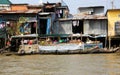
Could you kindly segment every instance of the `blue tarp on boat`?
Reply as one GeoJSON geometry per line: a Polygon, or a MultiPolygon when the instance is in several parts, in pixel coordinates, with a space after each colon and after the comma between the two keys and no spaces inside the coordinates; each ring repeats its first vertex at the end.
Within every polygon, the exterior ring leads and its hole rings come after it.
{"type": "Polygon", "coordinates": [[[103,43],[95,43],[97,44],[93,43],[95,44],[92,43],[90,44],[84,44],[84,48],[87,49],[92,48],[96,46],[100,47],[98,48],[103,48],[103,43]]]}

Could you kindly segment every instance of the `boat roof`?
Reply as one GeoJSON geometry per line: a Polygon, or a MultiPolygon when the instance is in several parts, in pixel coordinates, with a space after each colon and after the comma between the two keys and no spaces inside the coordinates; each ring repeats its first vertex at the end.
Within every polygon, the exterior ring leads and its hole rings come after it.
{"type": "Polygon", "coordinates": [[[38,34],[30,34],[26,35],[20,35],[12,36],[12,38],[29,38],[34,37],[38,37],[38,34]]]}

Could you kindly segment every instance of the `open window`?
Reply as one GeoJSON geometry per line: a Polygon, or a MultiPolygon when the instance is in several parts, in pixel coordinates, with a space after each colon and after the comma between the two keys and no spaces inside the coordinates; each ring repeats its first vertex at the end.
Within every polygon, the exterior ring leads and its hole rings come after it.
{"type": "Polygon", "coordinates": [[[37,23],[35,22],[25,22],[27,23],[23,23],[20,27],[20,32],[24,34],[36,34],[36,29],[37,23]]]}
{"type": "Polygon", "coordinates": [[[81,20],[75,20],[74,22],[73,20],[72,31],[74,34],[79,33],[83,33],[83,21],[81,20]]]}
{"type": "Polygon", "coordinates": [[[115,22],[115,35],[120,35],[120,22],[118,21],[119,22],[115,22]]]}

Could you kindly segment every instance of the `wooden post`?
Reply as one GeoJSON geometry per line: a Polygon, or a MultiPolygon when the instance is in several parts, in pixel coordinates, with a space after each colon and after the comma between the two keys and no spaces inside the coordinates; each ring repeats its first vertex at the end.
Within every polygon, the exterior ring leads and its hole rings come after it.
{"type": "MultiPolygon", "coordinates": [[[[4,47],[6,48],[7,36],[5,32],[5,41],[4,45],[6,45],[4,47]]],[[[5,29],[6,31],[7,24],[5,22],[5,29]]]]}
{"type": "Polygon", "coordinates": [[[36,21],[36,39],[38,45],[38,21],[36,21]]]}
{"type": "Polygon", "coordinates": [[[6,46],[7,38],[5,33],[5,41],[4,45],[5,45],[4,47],[6,48],[6,46]]]}
{"type": "Polygon", "coordinates": [[[82,40],[82,31],[80,35],[81,35],[81,42],[82,40]]]}
{"type": "Polygon", "coordinates": [[[105,37],[105,49],[106,47],[107,41],[107,37],[105,37]]]}
{"type": "Polygon", "coordinates": [[[97,47],[97,38],[95,36],[95,42],[97,47]]]}
{"type": "Polygon", "coordinates": [[[111,36],[109,36],[109,50],[111,47],[111,36]]]}
{"type": "Polygon", "coordinates": [[[73,36],[71,36],[71,40],[73,40],[73,36]]]}

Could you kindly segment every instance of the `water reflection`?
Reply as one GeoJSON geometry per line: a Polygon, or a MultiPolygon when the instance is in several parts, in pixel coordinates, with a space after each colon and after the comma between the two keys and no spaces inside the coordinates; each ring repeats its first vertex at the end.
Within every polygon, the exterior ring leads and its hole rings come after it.
{"type": "Polygon", "coordinates": [[[0,56],[0,75],[120,75],[120,54],[88,54],[84,55],[84,54],[82,55],[39,55],[15,56],[0,56]]]}

